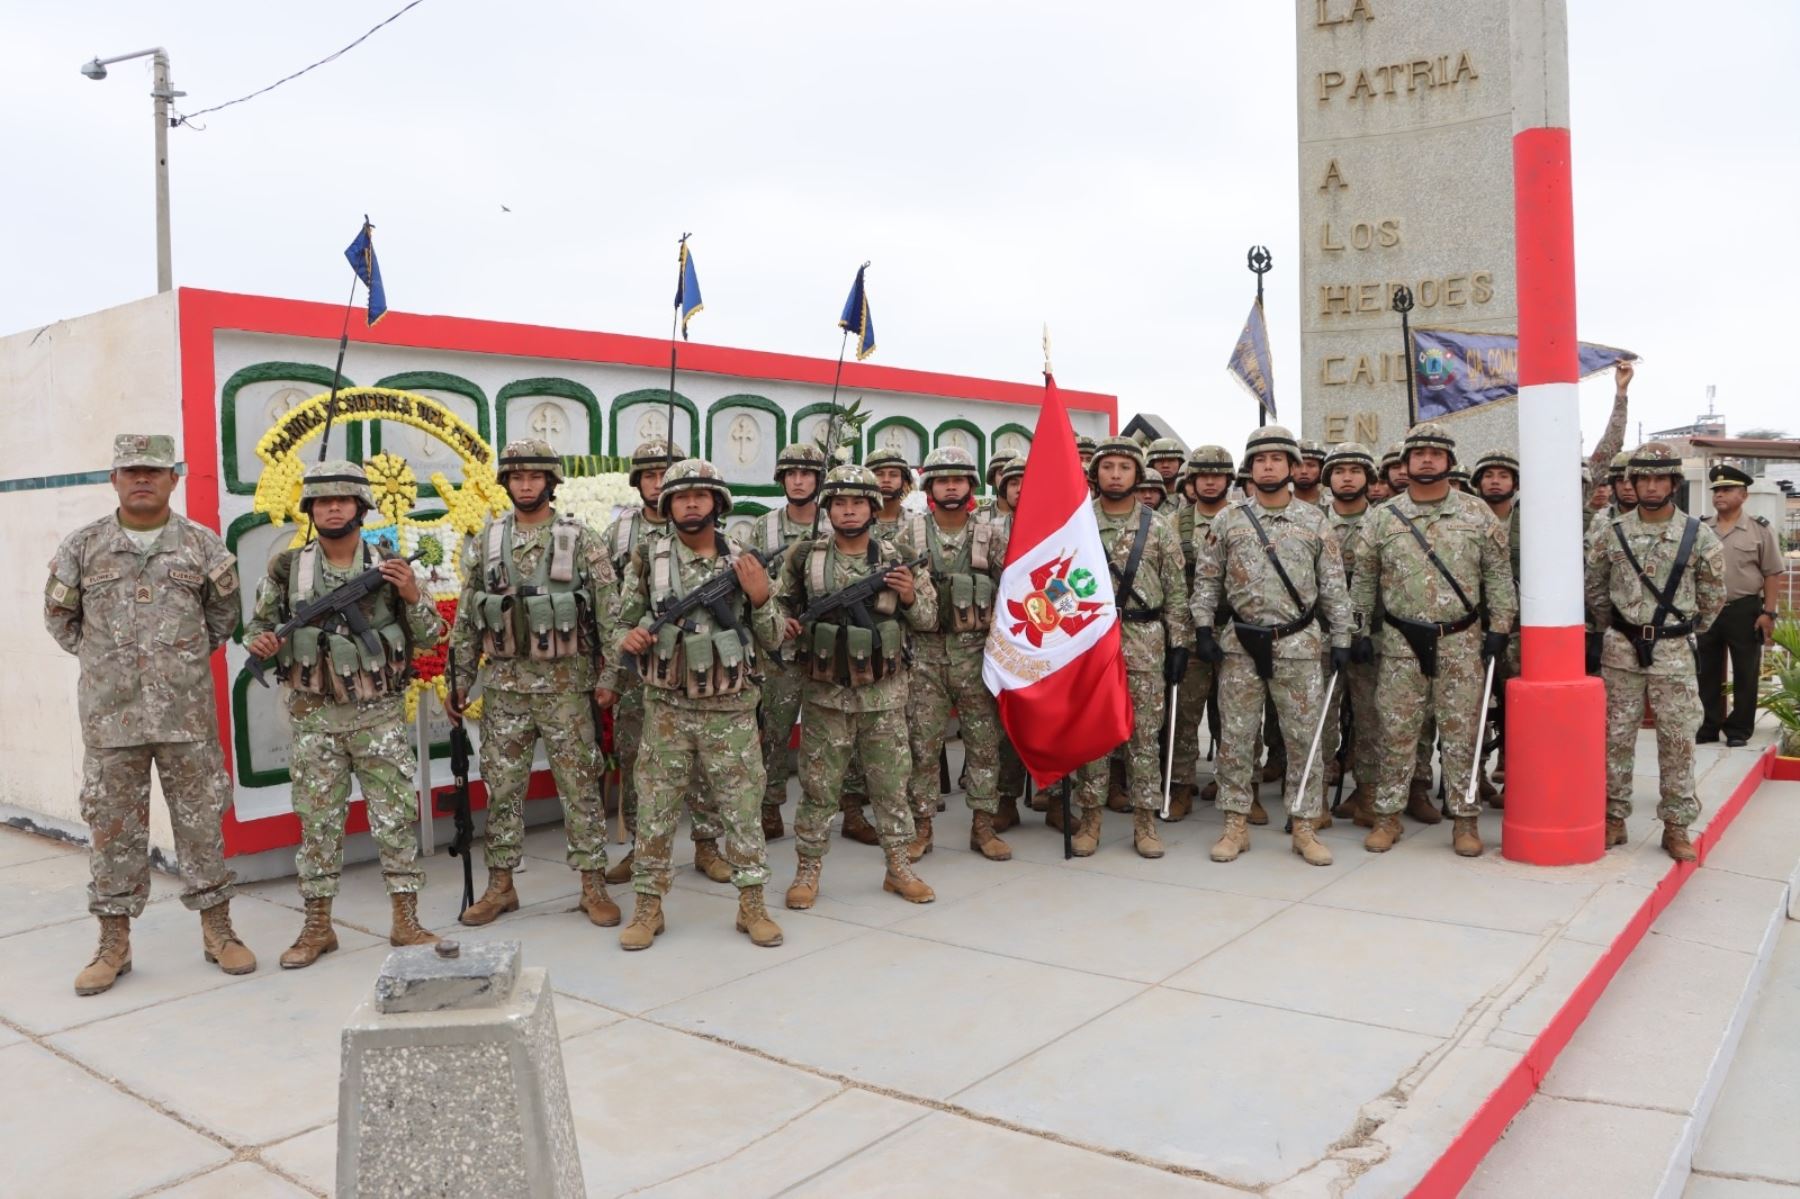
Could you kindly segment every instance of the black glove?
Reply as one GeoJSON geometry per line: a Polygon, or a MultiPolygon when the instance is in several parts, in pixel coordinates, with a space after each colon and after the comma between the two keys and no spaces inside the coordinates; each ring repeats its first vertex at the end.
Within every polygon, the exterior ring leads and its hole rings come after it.
{"type": "Polygon", "coordinates": [[[1585,635],[1585,668],[1587,673],[1591,675],[1598,674],[1601,668],[1601,664],[1603,641],[1603,631],[1588,631],[1585,635]]]}
{"type": "Polygon", "coordinates": [[[1375,655],[1372,639],[1366,635],[1354,637],[1349,652],[1350,661],[1359,665],[1366,665],[1373,662],[1375,655]]]}
{"type": "Polygon", "coordinates": [[[1353,650],[1349,647],[1332,647],[1329,652],[1329,662],[1331,673],[1343,672],[1353,660],[1353,650]]]}
{"type": "Polygon", "coordinates": [[[1215,637],[1214,630],[1210,627],[1196,629],[1196,643],[1193,653],[1203,661],[1216,664],[1222,661],[1224,654],[1215,637]]]}
{"type": "Polygon", "coordinates": [[[1166,652],[1164,670],[1165,685],[1173,686],[1178,685],[1184,677],[1191,651],[1185,647],[1170,647],[1166,652]]]}
{"type": "Polygon", "coordinates": [[[1503,655],[1506,651],[1509,639],[1509,633],[1489,631],[1483,634],[1481,653],[1483,660],[1495,659],[1503,655]]]}

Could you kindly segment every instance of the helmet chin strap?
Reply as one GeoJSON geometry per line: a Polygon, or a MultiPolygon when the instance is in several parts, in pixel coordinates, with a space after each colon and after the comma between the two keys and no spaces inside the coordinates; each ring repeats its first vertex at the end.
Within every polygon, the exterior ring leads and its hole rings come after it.
{"type": "Polygon", "coordinates": [[[676,527],[682,532],[691,534],[701,531],[710,525],[713,519],[711,513],[700,516],[674,520],[676,527]]]}
{"type": "Polygon", "coordinates": [[[1508,490],[1503,494],[1496,496],[1491,496],[1483,493],[1482,497],[1488,504],[1497,504],[1506,502],[1513,499],[1517,494],[1517,488],[1515,487],[1508,490]]]}
{"type": "Polygon", "coordinates": [[[1410,482],[1430,486],[1449,478],[1449,471],[1445,471],[1430,473],[1423,472],[1409,471],[1408,476],[1410,482]]]}
{"type": "Polygon", "coordinates": [[[554,493],[554,487],[546,486],[535,499],[529,502],[520,501],[517,497],[512,497],[514,505],[519,510],[530,513],[538,511],[551,501],[554,493]]]}
{"type": "Polygon", "coordinates": [[[873,519],[854,526],[841,526],[833,523],[834,530],[838,535],[852,539],[858,538],[868,532],[873,523],[873,519]]]}
{"type": "Polygon", "coordinates": [[[1670,505],[1673,501],[1673,488],[1669,493],[1659,500],[1653,501],[1646,499],[1638,499],[1636,506],[1653,512],[1657,512],[1670,505]]]}
{"type": "Polygon", "coordinates": [[[1335,500],[1347,503],[1365,497],[1369,490],[1369,486],[1366,482],[1351,490],[1341,490],[1334,488],[1330,490],[1335,500]]]}
{"type": "Polygon", "coordinates": [[[1291,483],[1291,474],[1277,481],[1270,483],[1252,478],[1253,485],[1264,494],[1274,494],[1286,489],[1291,483]]]}
{"type": "Polygon", "coordinates": [[[968,496],[964,495],[948,499],[938,499],[934,496],[934,501],[938,507],[950,511],[959,511],[967,504],[968,496]]]}

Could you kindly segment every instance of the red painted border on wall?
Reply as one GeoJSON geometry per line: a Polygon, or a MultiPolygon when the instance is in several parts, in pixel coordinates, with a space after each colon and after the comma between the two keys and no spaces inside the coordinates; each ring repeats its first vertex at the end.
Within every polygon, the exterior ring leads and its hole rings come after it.
{"type": "MultiPolygon", "coordinates": [[[[186,515],[221,532],[217,391],[213,337],[220,330],[335,340],[342,327],[343,309],[329,304],[190,288],[178,289],[178,334],[184,458],[187,462],[186,515]]],[[[360,343],[632,366],[667,367],[668,341],[653,338],[393,311],[373,328],[353,324],[353,340],[360,343]]],[[[852,362],[842,365],[845,387],[1036,406],[1042,400],[1042,383],[1016,383],[852,362]]],[[[838,364],[833,360],[684,342],[680,353],[683,371],[829,386],[838,364]]],[[[299,840],[299,822],[292,814],[240,822],[233,806],[223,816],[223,837],[227,857],[295,845],[299,840]]],[[[224,654],[211,662],[220,736],[228,772],[232,770],[234,746],[224,654]]],[[[1109,433],[1118,431],[1117,401],[1115,396],[1063,389],[1059,393],[1070,408],[1107,414],[1109,433]]],[[[353,833],[368,829],[363,803],[353,803],[346,828],[353,833]]],[[[527,798],[555,794],[546,777],[533,779],[527,798]]]]}
{"type": "Polygon", "coordinates": [[[1774,747],[1766,749],[1694,842],[1699,861],[1689,864],[1673,863],[1650,895],[1534,1041],[1521,1060],[1480,1107],[1410,1193],[1408,1199],[1451,1199],[1459,1193],[1517,1114],[1534,1095],[1556,1059],[1650,927],[1705,859],[1764,779],[1772,777],[1777,759],[1774,747]]]}

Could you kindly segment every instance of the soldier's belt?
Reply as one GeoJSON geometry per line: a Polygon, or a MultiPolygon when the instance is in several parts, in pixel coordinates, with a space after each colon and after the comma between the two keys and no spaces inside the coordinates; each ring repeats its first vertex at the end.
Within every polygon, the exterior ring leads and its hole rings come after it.
{"type": "Polygon", "coordinates": [[[1397,616],[1390,612],[1385,614],[1384,620],[1401,634],[1413,651],[1422,674],[1425,678],[1435,678],[1437,674],[1437,656],[1438,642],[1441,637],[1464,631],[1473,625],[1479,617],[1478,613],[1472,612],[1460,620],[1448,623],[1419,621],[1397,616]]]}
{"type": "Polygon", "coordinates": [[[1276,642],[1304,630],[1314,622],[1317,613],[1315,604],[1295,620],[1279,626],[1260,625],[1245,621],[1240,617],[1233,620],[1231,627],[1238,640],[1252,660],[1259,678],[1270,679],[1274,676],[1273,651],[1276,642]]]}
{"type": "Polygon", "coordinates": [[[1689,620],[1676,624],[1666,624],[1659,627],[1652,624],[1634,624],[1623,619],[1615,609],[1611,616],[1612,627],[1636,643],[1649,643],[1663,639],[1686,636],[1694,630],[1694,622],[1689,620]]]}
{"type": "Polygon", "coordinates": [[[1163,613],[1162,609],[1133,609],[1119,611],[1119,619],[1126,622],[1137,623],[1149,623],[1161,620],[1163,613]]]}

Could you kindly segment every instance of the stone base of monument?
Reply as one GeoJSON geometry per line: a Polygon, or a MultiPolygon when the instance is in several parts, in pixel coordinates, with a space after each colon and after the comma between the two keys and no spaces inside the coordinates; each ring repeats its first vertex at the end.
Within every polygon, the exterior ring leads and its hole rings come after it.
{"type": "Polygon", "coordinates": [[[446,940],[437,945],[398,949],[386,958],[372,995],[354,1010],[343,1032],[338,1125],[337,1194],[346,1198],[359,1195],[432,1194],[575,1197],[584,1190],[547,971],[521,968],[521,946],[515,941],[462,945],[446,940]]]}

